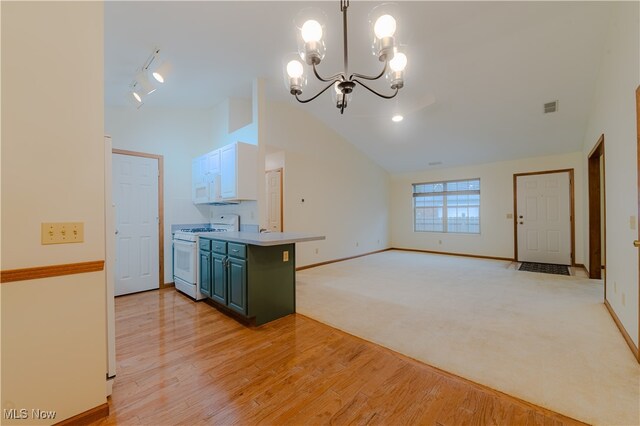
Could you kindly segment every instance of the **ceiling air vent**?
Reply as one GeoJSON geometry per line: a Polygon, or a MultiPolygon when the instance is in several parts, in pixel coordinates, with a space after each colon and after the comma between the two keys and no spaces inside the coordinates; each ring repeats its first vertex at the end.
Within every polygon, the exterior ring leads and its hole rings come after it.
{"type": "Polygon", "coordinates": [[[556,112],[558,108],[558,102],[557,100],[552,102],[546,103],[544,105],[544,114],[556,112]]]}
{"type": "Polygon", "coordinates": [[[429,162],[428,165],[430,166],[434,166],[444,164],[440,161],[435,161],[433,162],[429,162]]]}

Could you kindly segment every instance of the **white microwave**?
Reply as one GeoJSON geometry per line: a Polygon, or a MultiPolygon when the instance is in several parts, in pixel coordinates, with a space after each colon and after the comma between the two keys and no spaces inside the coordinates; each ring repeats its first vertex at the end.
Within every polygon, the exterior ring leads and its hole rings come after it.
{"type": "Polygon", "coordinates": [[[192,199],[194,204],[207,204],[211,203],[222,202],[221,193],[220,174],[215,174],[209,179],[194,183],[193,188],[192,199]]]}

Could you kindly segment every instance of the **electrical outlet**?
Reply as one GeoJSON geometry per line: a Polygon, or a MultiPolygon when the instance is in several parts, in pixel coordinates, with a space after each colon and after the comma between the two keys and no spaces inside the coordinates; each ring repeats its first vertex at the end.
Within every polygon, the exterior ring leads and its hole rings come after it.
{"type": "Polygon", "coordinates": [[[440,244],[442,244],[442,240],[438,240],[438,244],[442,245],[440,244]]]}
{"type": "Polygon", "coordinates": [[[56,244],[77,243],[84,242],[84,227],[82,222],[68,222],[64,223],[41,223],[41,245],[56,244]]]}
{"type": "Polygon", "coordinates": [[[317,247],[315,250],[315,254],[319,254],[319,250],[317,247]]]}
{"type": "Polygon", "coordinates": [[[359,242],[356,242],[356,247],[359,247],[359,242]]]}
{"type": "Polygon", "coordinates": [[[289,260],[289,252],[287,251],[283,251],[283,262],[288,262],[289,260]]]}

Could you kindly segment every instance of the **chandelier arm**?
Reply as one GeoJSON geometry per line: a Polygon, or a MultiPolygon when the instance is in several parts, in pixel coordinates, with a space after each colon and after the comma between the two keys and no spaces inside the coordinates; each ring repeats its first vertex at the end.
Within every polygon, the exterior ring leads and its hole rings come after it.
{"type": "Polygon", "coordinates": [[[295,98],[301,103],[307,103],[312,101],[334,85],[338,80],[333,80],[333,81],[318,93],[314,96],[310,98],[305,100],[299,98],[297,93],[294,94],[295,98]]]}
{"type": "Polygon", "coordinates": [[[395,97],[398,93],[399,89],[397,87],[392,95],[386,95],[379,93],[376,91],[372,89],[360,81],[356,79],[351,80],[359,84],[365,88],[366,89],[378,96],[387,99],[391,99],[395,97]]]}
{"type": "Polygon", "coordinates": [[[368,80],[376,80],[380,78],[384,75],[387,70],[388,65],[388,61],[385,61],[383,69],[377,76],[369,76],[357,73],[353,73],[349,78],[349,80],[353,80],[354,77],[362,78],[368,80]]]}
{"type": "Polygon", "coordinates": [[[320,76],[317,70],[316,65],[314,62],[312,65],[315,76],[320,80],[324,82],[334,81],[333,82],[337,81],[337,79],[344,80],[345,76],[344,77],[344,73],[341,72],[327,78],[324,78],[320,76]]]}

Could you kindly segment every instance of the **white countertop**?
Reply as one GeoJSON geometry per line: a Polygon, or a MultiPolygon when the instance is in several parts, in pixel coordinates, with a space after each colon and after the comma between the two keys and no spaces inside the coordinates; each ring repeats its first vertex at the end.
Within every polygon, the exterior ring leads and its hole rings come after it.
{"type": "Polygon", "coordinates": [[[201,237],[224,241],[263,246],[271,246],[295,243],[311,241],[324,240],[325,236],[304,233],[280,232],[261,233],[251,232],[205,232],[196,234],[201,237]]]}

